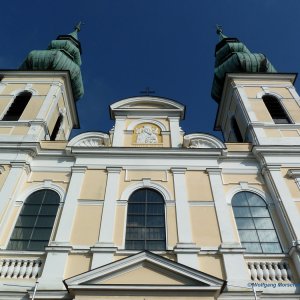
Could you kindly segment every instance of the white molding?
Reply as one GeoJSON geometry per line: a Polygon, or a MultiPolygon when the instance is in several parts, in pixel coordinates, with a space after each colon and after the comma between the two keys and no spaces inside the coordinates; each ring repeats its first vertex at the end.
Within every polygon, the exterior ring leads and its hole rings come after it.
{"type": "Polygon", "coordinates": [[[140,124],[147,123],[153,124],[158,126],[161,130],[162,131],[167,131],[167,129],[163,123],[157,120],[150,118],[142,118],[140,119],[136,119],[131,122],[127,127],[126,130],[129,131],[133,131],[136,126],[140,124]]]}
{"type": "Polygon", "coordinates": [[[114,103],[110,107],[110,113],[112,118],[121,115],[129,115],[133,116],[137,114],[145,116],[147,114],[151,113],[151,115],[155,114],[160,115],[165,115],[169,116],[172,115],[180,117],[182,119],[184,115],[185,107],[181,104],[172,100],[166,98],[146,96],[142,96],[140,97],[136,97],[124,99],[114,103]],[[141,104],[149,104],[150,108],[146,107],[138,106],[141,104]],[[152,106],[158,106],[156,107],[151,107],[152,106]]]}
{"type": "Polygon", "coordinates": [[[214,207],[215,205],[214,201],[188,201],[190,207],[195,207],[193,206],[200,207],[198,206],[203,207],[214,207]]]}
{"type": "Polygon", "coordinates": [[[30,84],[26,84],[26,86],[22,89],[15,90],[10,93],[11,96],[15,97],[19,95],[21,93],[25,91],[31,92],[30,93],[34,96],[40,95],[39,94],[37,90],[36,92],[36,90],[32,88],[32,83],[30,87],[30,84]]]}
{"type": "Polygon", "coordinates": [[[183,147],[188,148],[212,148],[225,149],[226,147],[225,145],[222,141],[215,137],[209,134],[201,133],[192,133],[194,134],[185,135],[183,139],[183,147]],[[198,144],[193,145],[193,142],[195,142],[198,144]]]}
{"type": "MultiPolygon", "coordinates": [[[[111,263],[89,271],[65,280],[65,282],[69,289],[84,288],[88,288],[87,284],[95,282],[101,279],[110,278],[114,274],[118,274],[130,271],[138,266],[142,266],[145,264],[149,265],[151,269],[165,270],[164,272],[176,274],[194,280],[204,283],[214,289],[220,289],[224,281],[199,271],[185,266],[152,253],[144,251],[130,256],[124,259],[115,261],[111,263]]],[[[154,289],[154,287],[160,288],[156,285],[148,286],[137,286],[127,285],[131,290],[140,289],[154,289]]],[[[97,284],[97,288],[101,289],[101,284],[97,284]]],[[[110,287],[115,290],[117,287],[113,285],[110,287]]],[[[179,286],[177,284],[176,289],[178,290],[179,286]]],[[[185,285],[181,287],[185,290],[185,285]]],[[[121,288],[125,288],[123,284],[121,288]]],[[[173,289],[170,285],[169,289],[173,289]]]]}
{"type": "Polygon", "coordinates": [[[100,147],[109,146],[110,139],[108,134],[100,132],[87,132],[78,135],[71,139],[67,145],[67,147],[100,147]]]}
{"type": "Polygon", "coordinates": [[[104,204],[104,200],[92,199],[79,199],[77,200],[78,204],[78,205],[83,206],[102,206],[104,204]]]}
{"type": "Polygon", "coordinates": [[[128,201],[129,198],[132,193],[137,190],[143,188],[151,188],[161,193],[165,201],[173,200],[171,196],[170,197],[171,194],[165,187],[157,183],[150,180],[145,180],[130,185],[126,188],[124,190],[121,195],[120,200],[124,200],[128,201]]]}

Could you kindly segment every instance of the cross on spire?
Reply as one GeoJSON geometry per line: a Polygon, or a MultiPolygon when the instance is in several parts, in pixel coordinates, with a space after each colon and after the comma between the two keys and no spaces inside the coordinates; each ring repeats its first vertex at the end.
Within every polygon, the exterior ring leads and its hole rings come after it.
{"type": "Polygon", "coordinates": [[[140,91],[141,94],[144,94],[148,96],[151,94],[154,94],[156,92],[154,91],[153,91],[149,88],[151,87],[146,87],[144,91],[140,91]]]}
{"type": "Polygon", "coordinates": [[[223,29],[221,25],[216,24],[216,32],[219,37],[220,42],[222,39],[227,38],[227,36],[223,34],[223,29]]]}
{"type": "Polygon", "coordinates": [[[76,32],[80,32],[81,28],[82,27],[80,26],[85,24],[81,21],[78,22],[78,23],[74,28],[76,32]]]}

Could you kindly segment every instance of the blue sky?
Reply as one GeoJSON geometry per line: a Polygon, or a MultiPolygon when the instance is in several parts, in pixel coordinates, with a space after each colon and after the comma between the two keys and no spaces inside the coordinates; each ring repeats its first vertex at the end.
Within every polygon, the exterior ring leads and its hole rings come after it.
{"type": "MultiPolygon", "coordinates": [[[[225,35],[239,38],[253,52],[266,54],[278,72],[300,72],[299,45],[299,23],[300,1],[296,0],[180,0],[99,0],[71,1],[67,0],[37,1],[12,0],[1,2],[1,30],[0,69],[17,69],[31,49],[46,49],[50,41],[59,35],[71,32],[79,19],[86,23],[79,34],[83,50],[82,59],[82,74],[86,93],[77,103],[81,129],[73,131],[72,135],[88,131],[109,131],[114,124],[109,118],[108,106],[114,102],[127,97],[136,96],[147,86],[156,91],[155,95],[173,99],[186,105],[186,120],[182,121],[181,126],[186,133],[201,132],[211,133],[221,137],[213,129],[217,106],[210,94],[213,76],[214,60],[214,49],[218,39],[215,33],[215,24],[222,24],[225,35]]],[[[299,82],[295,84],[299,91],[299,82]]]]}

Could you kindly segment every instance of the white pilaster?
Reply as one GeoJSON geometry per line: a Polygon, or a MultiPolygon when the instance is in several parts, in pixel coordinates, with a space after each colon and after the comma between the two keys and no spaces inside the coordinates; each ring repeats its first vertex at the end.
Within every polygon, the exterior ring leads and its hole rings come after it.
{"type": "MultiPolygon", "coordinates": [[[[5,216],[5,212],[9,206],[9,204],[12,200],[17,187],[20,187],[26,179],[30,171],[30,168],[28,164],[27,165],[25,161],[13,161],[15,162],[11,162],[11,168],[3,186],[0,192],[0,211],[1,223],[5,221],[8,218],[4,218],[5,216]]],[[[3,228],[3,226],[0,226],[0,235],[3,228]]]]}
{"type": "Polygon", "coordinates": [[[80,196],[81,189],[84,179],[86,168],[87,167],[75,166],[72,169],[72,174],[69,185],[64,204],[63,209],[55,238],[53,244],[63,244],[68,245],[70,241],[71,234],[77,205],[77,200],[80,196]]]}
{"type": "Polygon", "coordinates": [[[179,117],[169,117],[170,130],[171,136],[171,147],[178,148],[181,144],[182,143],[181,138],[180,132],[181,130],[179,124],[179,117]]]}
{"type": "Polygon", "coordinates": [[[280,166],[265,166],[262,172],[269,188],[272,193],[276,199],[275,204],[278,214],[281,219],[285,232],[286,237],[289,243],[288,247],[299,277],[300,275],[300,255],[299,251],[300,247],[300,218],[298,210],[294,201],[293,200],[289,190],[283,178],[281,171],[280,166]]]}
{"type": "Polygon", "coordinates": [[[178,242],[174,250],[177,255],[178,262],[186,265],[196,269],[199,267],[199,263],[197,255],[199,251],[196,246],[193,242],[190,211],[188,200],[188,196],[187,192],[185,175],[186,169],[182,168],[172,168],[172,170],[174,181],[175,198],[176,206],[176,218],[177,222],[178,242]]]}
{"type": "Polygon", "coordinates": [[[107,167],[107,179],[105,195],[99,236],[98,243],[91,249],[93,253],[92,268],[95,268],[113,261],[113,256],[116,249],[113,240],[114,235],[115,215],[116,206],[118,194],[119,189],[118,189],[120,178],[120,173],[123,168],[113,167],[107,167]]]}
{"type": "MultiPolygon", "coordinates": [[[[273,195],[277,198],[275,204],[279,202],[285,211],[284,215],[287,216],[289,220],[285,220],[289,226],[290,232],[285,234],[293,239],[288,242],[295,243],[300,243],[300,217],[295,203],[293,200],[289,190],[285,182],[284,181],[283,176],[281,172],[280,166],[276,166],[265,166],[262,172],[267,183],[271,191],[273,191],[273,195]]],[[[278,211],[279,215],[281,215],[283,211],[278,211]]],[[[279,210],[280,206],[276,205],[277,210],[279,210]]]]}
{"type": "Polygon", "coordinates": [[[49,117],[49,113],[51,108],[58,100],[59,99],[62,87],[62,84],[60,83],[52,83],[48,93],[44,100],[40,110],[37,115],[36,119],[45,120],[49,117]]]}
{"type": "Polygon", "coordinates": [[[5,88],[7,84],[5,83],[0,83],[0,95],[2,93],[5,88]]]}
{"type": "Polygon", "coordinates": [[[124,138],[125,122],[126,118],[123,116],[116,116],[115,124],[114,129],[113,139],[112,144],[113,147],[119,147],[124,146],[124,138]]]}
{"type": "Polygon", "coordinates": [[[217,168],[210,168],[206,170],[209,175],[212,192],[215,204],[216,213],[218,221],[219,227],[222,243],[220,247],[220,253],[222,254],[223,258],[224,267],[228,283],[230,285],[235,285],[244,286],[248,283],[250,279],[249,275],[243,255],[244,251],[239,242],[237,242],[234,233],[235,229],[232,224],[231,216],[229,211],[229,207],[226,202],[226,196],[224,190],[221,173],[223,169],[217,168]]]}
{"type": "Polygon", "coordinates": [[[63,282],[65,270],[69,253],[72,247],[47,247],[46,250],[47,254],[42,274],[39,280],[39,289],[49,289],[47,290],[65,289],[63,282]]]}
{"type": "Polygon", "coordinates": [[[222,243],[230,245],[231,244],[236,247],[237,243],[234,232],[236,232],[232,224],[229,208],[226,202],[226,196],[224,190],[222,179],[221,175],[222,169],[216,168],[206,169],[209,176],[211,187],[212,192],[215,204],[215,206],[219,227],[222,243]]]}

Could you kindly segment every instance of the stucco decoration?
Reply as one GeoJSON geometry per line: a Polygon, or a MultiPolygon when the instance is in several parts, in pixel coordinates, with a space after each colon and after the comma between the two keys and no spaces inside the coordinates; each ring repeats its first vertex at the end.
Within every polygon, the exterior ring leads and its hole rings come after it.
{"type": "Polygon", "coordinates": [[[220,149],[226,148],[226,147],[222,141],[211,135],[207,134],[199,133],[194,133],[196,134],[191,134],[184,136],[184,138],[183,147],[188,148],[222,148],[220,149]]]}
{"type": "Polygon", "coordinates": [[[158,138],[157,136],[159,132],[158,133],[158,128],[156,128],[150,125],[145,125],[141,127],[136,129],[137,138],[136,141],[137,144],[154,144],[158,143],[158,138]]]}
{"type": "Polygon", "coordinates": [[[68,144],[68,146],[75,147],[105,147],[110,146],[109,138],[108,134],[103,133],[99,132],[88,132],[79,135],[73,138],[68,144]]]}

